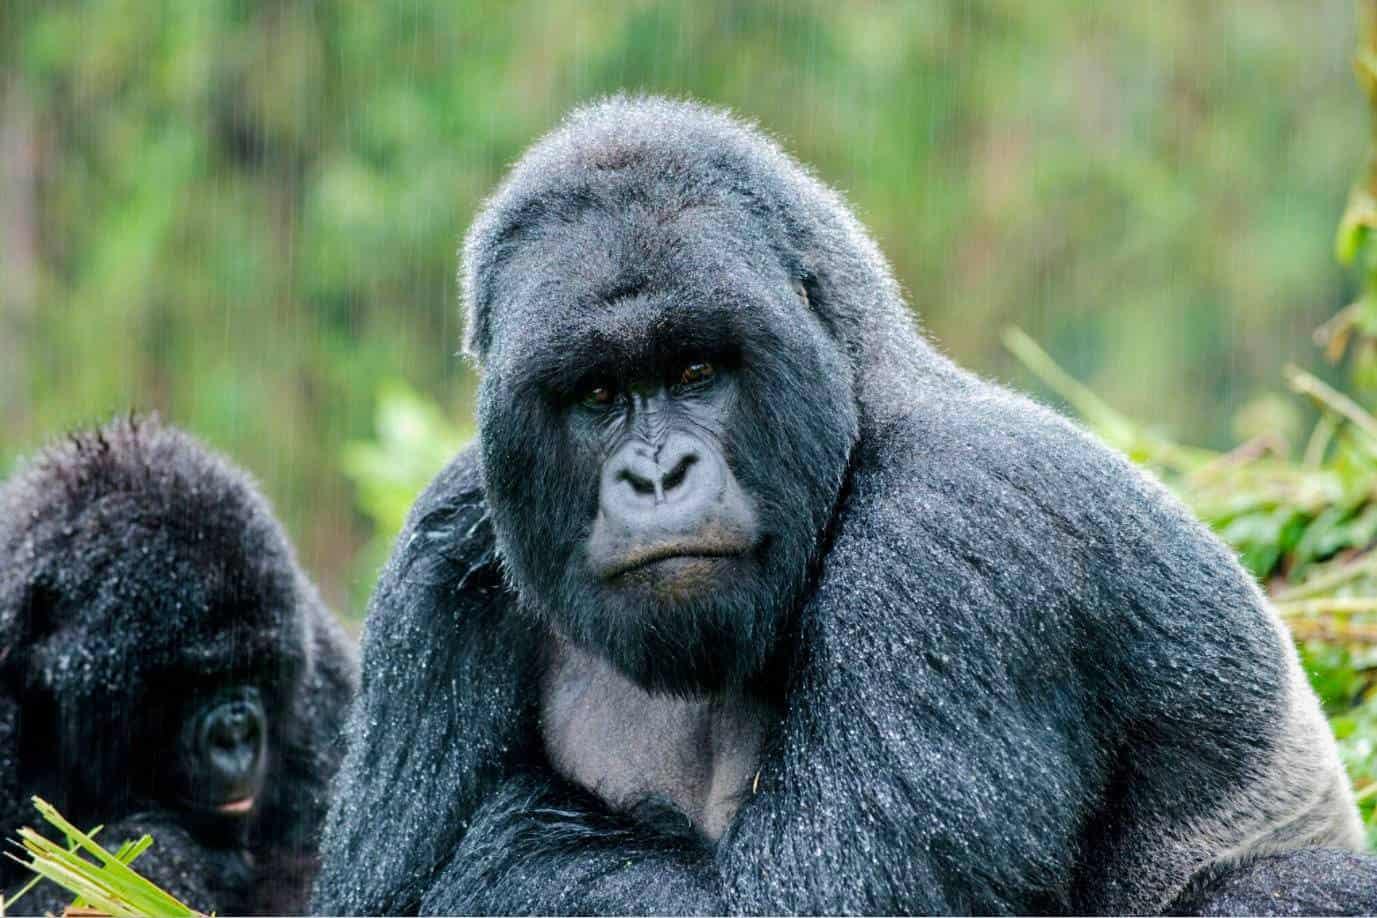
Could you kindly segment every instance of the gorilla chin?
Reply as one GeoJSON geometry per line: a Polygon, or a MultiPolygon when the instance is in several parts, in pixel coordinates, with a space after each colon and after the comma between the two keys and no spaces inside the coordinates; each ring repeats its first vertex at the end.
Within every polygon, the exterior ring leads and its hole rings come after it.
{"type": "Polygon", "coordinates": [[[643,562],[597,584],[591,591],[598,616],[562,615],[552,627],[578,645],[603,657],[627,678],[648,692],[688,698],[715,695],[739,688],[763,668],[776,639],[777,607],[754,549],[732,555],[674,554],[643,562]]]}

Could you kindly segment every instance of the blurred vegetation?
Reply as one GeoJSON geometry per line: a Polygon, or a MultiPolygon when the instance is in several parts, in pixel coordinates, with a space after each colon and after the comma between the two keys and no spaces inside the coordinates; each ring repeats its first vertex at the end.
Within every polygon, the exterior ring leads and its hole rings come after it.
{"type": "Polygon", "coordinates": [[[358,565],[368,572],[379,571],[391,553],[392,544],[418,494],[453,457],[471,436],[472,431],[455,427],[438,408],[404,385],[391,382],[379,392],[374,439],[346,443],[342,457],[342,469],[355,486],[360,510],[372,524],[373,537],[365,547],[358,565]]]}
{"type": "MultiPolygon", "coordinates": [[[[470,425],[472,377],[457,351],[456,245],[476,205],[518,153],[574,103],[622,88],[695,95],[754,117],[849,196],[888,254],[929,330],[962,362],[998,376],[1018,371],[999,346],[997,329],[1014,322],[1046,345],[1057,361],[1130,416],[1147,418],[1189,442],[1226,446],[1232,417],[1267,418],[1270,402],[1249,403],[1287,361],[1307,359],[1309,330],[1353,298],[1357,284],[1332,261],[1328,239],[1367,139],[1350,67],[1356,22],[1352,0],[1231,4],[984,0],[861,3],[621,2],[308,3],[243,0],[0,0],[0,468],[64,428],[131,408],[155,408],[227,451],[258,475],[332,602],[358,614],[393,517],[376,514],[379,492],[353,490],[346,475],[372,460],[339,444],[383,437],[406,462],[429,464],[439,457],[374,426],[397,391],[413,390],[460,434],[470,425]]],[[[1310,419],[1289,408],[1297,431],[1310,419]]]]}

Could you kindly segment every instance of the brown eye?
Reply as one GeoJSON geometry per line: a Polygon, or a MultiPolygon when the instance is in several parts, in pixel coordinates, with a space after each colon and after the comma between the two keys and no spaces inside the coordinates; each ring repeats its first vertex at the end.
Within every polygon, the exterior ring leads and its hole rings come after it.
{"type": "Polygon", "coordinates": [[[696,362],[684,367],[680,379],[681,384],[689,385],[698,383],[711,379],[715,371],[711,364],[704,362],[696,362]]]}
{"type": "Polygon", "coordinates": [[[587,405],[602,406],[610,404],[613,400],[615,394],[611,384],[600,383],[592,386],[586,391],[583,400],[587,405]]]}

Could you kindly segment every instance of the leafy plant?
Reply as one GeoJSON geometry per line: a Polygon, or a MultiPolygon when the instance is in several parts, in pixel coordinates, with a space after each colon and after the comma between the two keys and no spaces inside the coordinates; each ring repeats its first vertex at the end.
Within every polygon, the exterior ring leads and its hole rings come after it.
{"type": "Polygon", "coordinates": [[[55,842],[31,828],[20,828],[18,843],[30,859],[7,855],[28,867],[37,875],[9,898],[0,897],[0,916],[45,877],[78,896],[67,911],[91,911],[110,916],[154,916],[158,918],[195,918],[201,914],[164,891],[132,869],[132,862],[153,845],[153,839],[147,835],[125,842],[113,854],[93,840],[100,828],[84,833],[68,821],[50,804],[35,796],[32,800],[41,817],[65,836],[66,846],[55,842]]]}
{"type": "MultiPolygon", "coordinates": [[[[384,385],[377,398],[374,439],[349,442],[342,451],[341,467],[355,489],[356,505],[372,523],[373,537],[359,557],[357,582],[371,588],[409,509],[422,489],[458,452],[470,433],[449,421],[439,408],[399,381],[384,385]]],[[[366,594],[356,599],[356,607],[362,608],[367,600],[366,594]]]]}

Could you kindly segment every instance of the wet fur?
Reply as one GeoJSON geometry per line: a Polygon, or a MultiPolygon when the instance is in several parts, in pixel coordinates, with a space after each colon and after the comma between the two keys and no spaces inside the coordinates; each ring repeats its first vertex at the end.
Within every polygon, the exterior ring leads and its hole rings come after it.
{"type": "MultiPolygon", "coordinates": [[[[365,636],[363,686],[327,831],[315,907],[329,913],[925,913],[1160,912],[1194,886],[1265,854],[1316,846],[1359,847],[1357,815],[1328,730],[1281,623],[1230,552],[1154,481],[1053,412],[955,367],[920,335],[883,258],[840,198],[758,133],[722,113],[679,101],[615,98],[579,111],[526,154],[471,228],[466,253],[467,347],[484,371],[479,443],[458,456],[416,503],[373,599],[365,636]],[[778,602],[762,606],[756,581],[702,609],[724,639],[704,641],[703,618],[657,629],[657,643],[627,637],[615,612],[562,573],[591,512],[587,464],[529,401],[540,396],[531,368],[561,366],[573,348],[595,362],[623,345],[630,362],[653,340],[650,308],[709,337],[729,326],[752,361],[730,459],[744,486],[796,527],[764,577],[778,602]],[[629,778],[615,762],[580,777],[579,766],[596,764],[591,734],[574,738],[574,761],[551,764],[543,694],[554,634],[566,635],[626,673],[659,663],[670,695],[688,668],[717,666],[729,693],[767,701],[758,772],[728,829],[715,843],[672,805],[695,782],[666,772],[638,807],[621,806],[604,784],[629,778]],[[714,306],[722,282],[738,285],[735,308],[714,306]]],[[[647,725],[638,735],[667,757],[702,721],[663,733],[647,725]]]]}
{"type": "MultiPolygon", "coordinates": [[[[0,836],[10,840],[20,826],[39,822],[29,797],[41,794],[79,826],[105,825],[100,838],[108,847],[149,832],[156,842],[138,861],[139,870],[197,909],[218,913],[298,913],[306,908],[328,784],[343,753],[338,733],[357,682],[356,652],[302,573],[269,507],[248,477],[183,433],[151,419],[134,418],[74,435],[35,456],[0,488],[0,836]],[[244,679],[259,684],[268,713],[270,770],[254,813],[231,830],[155,795],[166,784],[171,750],[145,731],[146,718],[161,702],[244,679]]],[[[46,882],[14,906],[24,914],[60,911],[72,898],[46,882]]],[[[12,893],[31,875],[7,858],[0,862],[0,890],[12,893]]]]}

